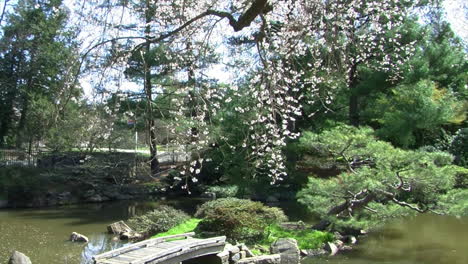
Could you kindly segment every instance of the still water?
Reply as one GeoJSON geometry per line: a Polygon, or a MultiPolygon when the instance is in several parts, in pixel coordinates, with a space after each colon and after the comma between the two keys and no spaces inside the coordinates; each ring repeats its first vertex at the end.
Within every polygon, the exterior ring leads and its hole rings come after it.
{"type": "MultiPolygon", "coordinates": [[[[92,255],[121,246],[121,242],[112,240],[112,236],[106,234],[106,225],[119,220],[125,220],[134,215],[143,213],[156,207],[161,204],[169,204],[188,213],[194,213],[196,207],[202,201],[194,199],[178,199],[164,201],[126,202],[95,204],[53,208],[37,209],[0,210],[0,263],[6,263],[13,250],[17,250],[29,256],[34,264],[88,264],[92,255]],[[71,243],[66,240],[72,232],[77,232],[85,235],[90,239],[90,243],[86,244],[71,243]]],[[[383,264],[391,263],[400,264],[468,264],[468,219],[460,219],[430,215],[423,215],[417,217],[396,221],[387,225],[381,230],[361,240],[358,246],[348,254],[329,258],[303,260],[302,264],[368,264],[372,263],[383,264]]],[[[286,213],[290,215],[293,220],[298,220],[300,209],[290,205],[285,205],[286,213]]]]}
{"type": "Polygon", "coordinates": [[[112,240],[112,236],[108,235],[106,227],[113,222],[127,219],[137,214],[141,214],[156,207],[161,204],[167,204],[193,214],[201,200],[189,199],[180,199],[167,201],[141,202],[124,202],[95,204],[39,209],[0,209],[0,263],[7,263],[12,251],[17,250],[30,257],[33,264],[90,264],[90,256],[121,246],[121,242],[112,240]],[[87,244],[73,243],[67,241],[72,232],[77,232],[87,236],[91,241],[87,244]]]}
{"type": "Polygon", "coordinates": [[[468,264],[468,218],[458,219],[454,217],[431,215],[428,214],[400,220],[396,220],[392,223],[388,223],[380,230],[369,235],[361,240],[355,249],[346,254],[340,255],[334,257],[321,259],[306,259],[301,262],[305,264],[399,264],[468,264]]]}

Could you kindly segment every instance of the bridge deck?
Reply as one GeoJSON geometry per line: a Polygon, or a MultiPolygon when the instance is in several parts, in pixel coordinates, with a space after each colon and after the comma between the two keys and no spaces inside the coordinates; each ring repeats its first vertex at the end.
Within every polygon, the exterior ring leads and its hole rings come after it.
{"type": "Polygon", "coordinates": [[[194,233],[187,233],[185,234],[162,237],[143,241],[94,256],[93,259],[95,264],[140,264],[173,263],[178,263],[185,260],[205,255],[215,254],[223,250],[226,237],[216,237],[205,239],[201,239],[193,238],[194,233]]]}

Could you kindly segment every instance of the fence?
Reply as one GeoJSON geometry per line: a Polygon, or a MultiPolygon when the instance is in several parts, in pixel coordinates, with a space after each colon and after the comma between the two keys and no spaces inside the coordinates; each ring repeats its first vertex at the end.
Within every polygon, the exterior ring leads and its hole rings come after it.
{"type": "Polygon", "coordinates": [[[12,166],[16,166],[33,167],[37,166],[37,163],[39,156],[42,153],[39,151],[31,151],[31,152],[20,149],[0,149],[0,167],[12,166]]]}

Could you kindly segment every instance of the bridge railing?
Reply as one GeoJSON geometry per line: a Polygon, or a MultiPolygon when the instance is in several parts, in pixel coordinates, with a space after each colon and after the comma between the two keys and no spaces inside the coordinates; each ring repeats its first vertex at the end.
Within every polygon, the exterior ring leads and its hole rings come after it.
{"type": "Polygon", "coordinates": [[[99,260],[104,258],[108,258],[145,247],[151,246],[160,243],[164,242],[170,239],[185,238],[185,239],[193,236],[196,234],[193,232],[189,232],[191,233],[187,233],[161,237],[150,239],[135,243],[129,246],[127,246],[109,251],[99,255],[93,256],[93,260],[95,263],[99,260]]]}

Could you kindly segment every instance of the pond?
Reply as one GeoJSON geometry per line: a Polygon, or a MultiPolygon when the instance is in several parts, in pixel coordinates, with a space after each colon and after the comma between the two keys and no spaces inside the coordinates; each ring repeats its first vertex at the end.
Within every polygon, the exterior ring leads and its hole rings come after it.
{"type": "Polygon", "coordinates": [[[38,209],[0,209],[0,233],[2,237],[0,244],[0,263],[6,263],[13,250],[19,251],[29,256],[33,264],[82,264],[89,263],[91,256],[120,246],[122,242],[112,240],[112,236],[107,234],[106,226],[120,220],[125,220],[132,216],[143,213],[156,207],[161,204],[167,204],[193,214],[197,206],[201,201],[196,199],[178,199],[176,200],[164,200],[140,202],[136,201],[130,201],[111,203],[94,204],[38,209]],[[91,240],[87,245],[67,241],[72,232],[77,232],[86,236],[91,240]]]}
{"type": "MultiPolygon", "coordinates": [[[[2,237],[0,244],[0,263],[6,263],[13,250],[17,250],[24,253],[31,258],[33,264],[88,264],[92,255],[118,247],[122,245],[120,241],[113,241],[111,236],[106,233],[106,225],[119,220],[125,220],[132,216],[152,209],[161,204],[168,204],[192,214],[203,200],[186,199],[147,201],[143,202],[131,201],[113,203],[93,204],[41,209],[7,209],[0,210],[0,233],[2,237]],[[91,242],[85,245],[66,241],[72,232],[77,232],[88,236],[91,242]]],[[[431,215],[422,215],[417,217],[395,221],[387,225],[381,230],[361,240],[358,246],[350,253],[330,258],[303,260],[302,264],[319,264],[323,263],[338,264],[354,264],[387,263],[414,264],[418,263],[433,264],[449,263],[454,264],[464,264],[468,262],[468,219],[461,219],[431,215]]],[[[291,216],[292,220],[297,220],[305,217],[300,208],[291,204],[281,204],[287,214],[291,216]]]]}
{"type": "Polygon", "coordinates": [[[348,253],[329,258],[319,259],[306,259],[301,262],[305,264],[391,264],[464,264],[468,263],[468,218],[458,219],[454,217],[427,214],[399,220],[387,224],[381,229],[373,233],[362,239],[354,249],[348,253]]]}

